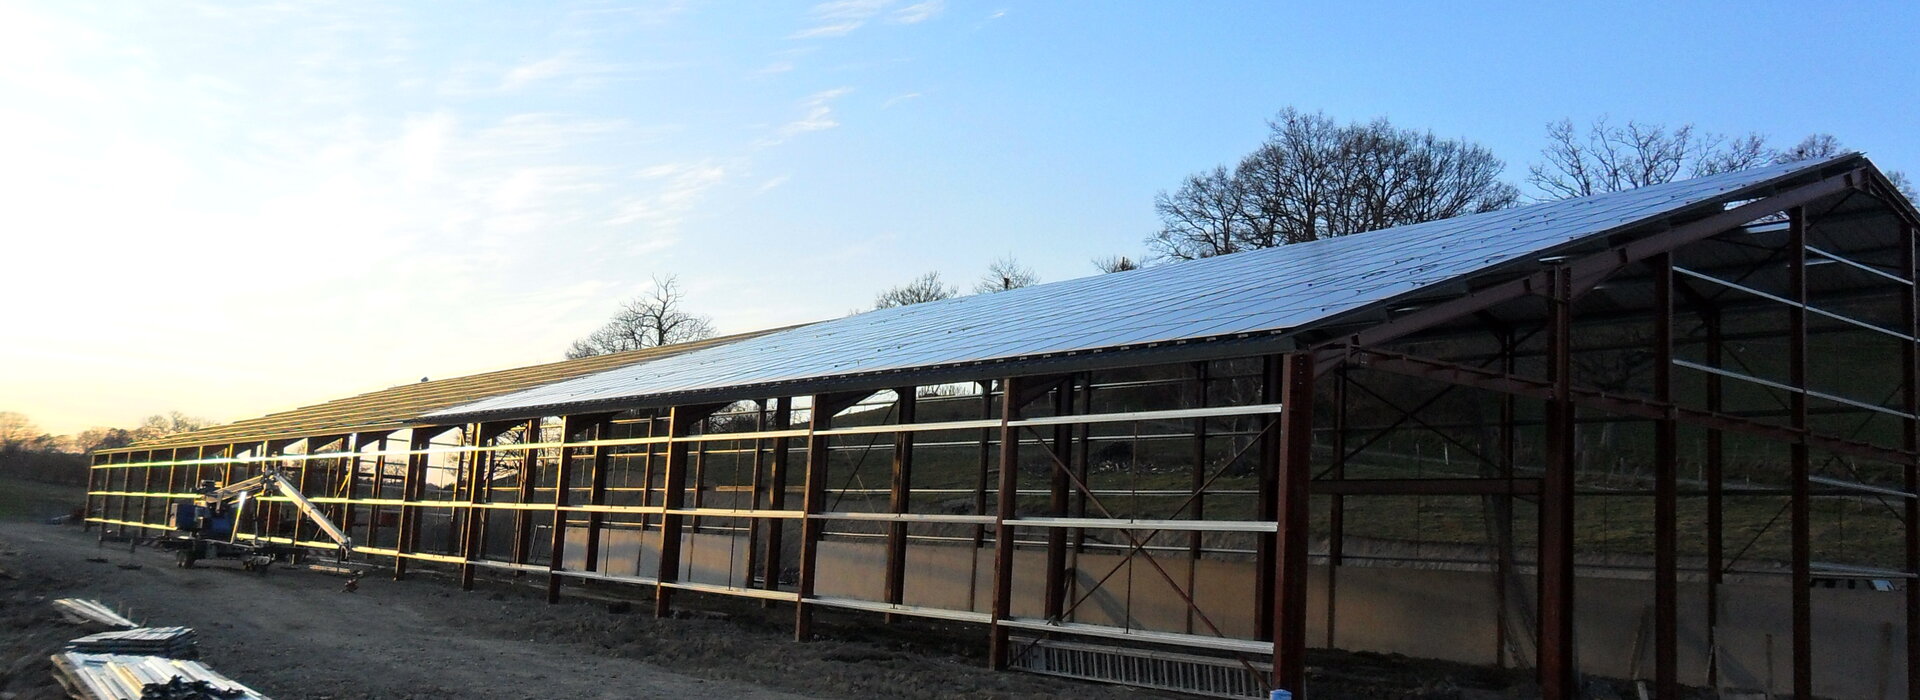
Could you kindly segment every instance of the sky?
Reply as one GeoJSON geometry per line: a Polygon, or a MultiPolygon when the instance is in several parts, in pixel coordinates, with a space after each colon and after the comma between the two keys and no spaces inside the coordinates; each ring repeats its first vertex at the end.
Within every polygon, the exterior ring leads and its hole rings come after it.
{"type": "Polygon", "coordinates": [[[172,410],[226,422],[406,383],[552,361],[658,276],[672,275],[723,334],[835,317],[870,306],[875,292],[932,270],[967,288],[993,259],[1012,254],[1050,281],[1094,274],[1093,257],[1140,254],[1156,223],[1151,201],[1189,173],[1236,160],[1260,143],[1271,115],[1289,105],[1345,121],[1377,118],[1487,145],[1520,183],[1552,120],[1607,116],[1792,140],[1828,131],[1888,169],[1919,170],[1920,3],[1629,3],[1138,3],[837,0],[823,3],[262,3],[0,0],[0,370],[0,409],[26,413],[48,432],[67,433],[172,410]]]}

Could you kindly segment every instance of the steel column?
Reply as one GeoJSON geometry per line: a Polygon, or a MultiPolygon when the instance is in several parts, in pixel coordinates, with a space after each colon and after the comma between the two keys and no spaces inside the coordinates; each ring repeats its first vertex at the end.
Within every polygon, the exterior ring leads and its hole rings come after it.
{"type": "Polygon", "coordinates": [[[1314,371],[1313,354],[1304,352],[1288,354],[1283,358],[1281,432],[1277,481],[1278,518],[1276,522],[1272,613],[1274,641],[1272,685],[1276,688],[1292,691],[1297,697],[1304,697],[1310,513],[1308,496],[1312,462],[1314,371]]]}
{"type": "MultiPolygon", "coordinates": [[[[889,513],[908,513],[912,477],[914,434],[908,430],[894,433],[889,513]]],[[[904,583],[907,553],[907,526],[903,521],[888,524],[886,540],[887,555],[883,598],[887,603],[898,604],[903,603],[904,583]]],[[[910,387],[895,388],[898,424],[908,424],[915,422],[916,390],[910,387]]],[[[898,622],[898,616],[888,612],[885,616],[886,623],[898,622]]]]}
{"type": "Polygon", "coordinates": [[[549,559],[549,572],[547,584],[547,603],[559,602],[562,579],[559,573],[564,570],[568,513],[565,509],[570,506],[570,488],[572,477],[572,450],[564,445],[574,440],[578,429],[577,416],[563,416],[560,441],[563,445],[560,449],[556,466],[555,497],[549,559]]]}
{"type": "Polygon", "coordinates": [[[1551,270],[1549,292],[1550,321],[1548,356],[1552,393],[1546,404],[1546,460],[1539,506],[1539,629],[1537,674],[1544,700],[1571,700],[1577,696],[1573,638],[1574,556],[1574,407],[1571,394],[1572,271],[1564,265],[1551,270]]]}
{"type": "MultiPolygon", "coordinates": [[[[768,508],[777,511],[786,510],[787,487],[791,445],[791,438],[780,437],[773,440],[769,481],[768,508]]],[[[767,522],[766,550],[763,559],[763,587],[767,590],[778,590],[783,568],[783,539],[785,524],[776,520],[767,522]]],[[[788,430],[792,424],[792,398],[784,397],[779,399],[772,419],[776,430],[788,430]]]]}
{"type": "MultiPolygon", "coordinates": [[[[595,445],[590,452],[588,506],[605,506],[607,491],[606,485],[611,452],[606,446],[595,445]]],[[[587,522],[583,555],[583,570],[590,572],[597,571],[599,567],[600,542],[604,521],[604,513],[593,511],[586,514],[587,522]]],[[[596,420],[592,427],[593,440],[611,439],[613,430],[612,415],[596,420]]]]}
{"type": "MultiPolygon", "coordinates": [[[[1915,252],[1920,243],[1920,228],[1909,225],[1904,227],[1900,259],[1902,268],[1909,285],[1901,300],[1904,330],[1911,336],[1920,337],[1920,255],[1915,252]]],[[[1905,631],[1907,696],[1911,698],[1920,695],[1920,587],[1910,580],[1905,589],[1905,631]]],[[[1903,407],[1908,416],[1920,415],[1920,346],[1905,342],[1902,347],[1903,407]]],[[[1905,566],[1907,573],[1920,573],[1920,499],[1908,498],[1902,500],[1905,566]]],[[[1910,452],[1920,454],[1920,419],[1908,419],[1903,422],[1903,446],[1910,452]]],[[[1904,485],[1908,494],[1920,493],[1920,461],[1910,460],[1904,465],[1904,485]]]]}
{"type": "Polygon", "coordinates": [[[693,425],[702,421],[710,411],[697,411],[687,406],[676,406],[670,409],[668,435],[674,441],[668,442],[664,466],[661,527],[657,549],[659,557],[654,603],[654,613],[657,618],[670,616],[672,589],[663,584],[680,581],[680,553],[682,549],[682,533],[686,516],[674,513],[684,506],[687,477],[689,443],[677,440],[692,434],[693,425]]]}
{"type": "Polygon", "coordinates": [[[1011,377],[1002,381],[1002,402],[1000,436],[998,492],[996,508],[993,585],[990,617],[989,666],[995,670],[1003,670],[1008,666],[1010,637],[1008,628],[1001,625],[1000,621],[1011,617],[1012,569],[1015,550],[1014,527],[1007,522],[1016,518],[1019,458],[1019,437],[1016,429],[1009,424],[1020,419],[1020,397],[1026,388],[1021,378],[1011,377]]]}
{"type": "MultiPolygon", "coordinates": [[[[1678,650],[1677,472],[1678,468],[1677,423],[1670,409],[1665,417],[1654,422],[1655,515],[1655,602],[1654,609],[1655,695],[1664,698],[1679,698],[1677,662],[1678,650]]],[[[1654,284],[1653,391],[1656,402],[1670,405],[1673,401],[1674,315],[1672,254],[1663,252],[1648,259],[1654,284]]]]}
{"type": "MultiPolygon", "coordinates": [[[[1909,336],[1920,339],[1920,253],[1916,253],[1916,245],[1920,245],[1920,229],[1909,225],[1904,227],[1900,269],[1907,273],[1907,292],[1901,294],[1901,319],[1909,336]]],[[[1907,581],[1907,698],[1920,693],[1920,585],[1907,581]]],[[[1901,372],[1906,389],[1900,393],[1908,416],[1920,416],[1920,346],[1915,343],[1901,343],[1901,372]]],[[[1907,573],[1920,573],[1920,499],[1903,499],[1901,511],[1907,548],[1907,573]]],[[[1909,418],[1901,423],[1901,447],[1907,447],[1908,453],[1920,453],[1920,420],[1909,418]]],[[[1905,465],[1907,493],[1920,493],[1920,462],[1908,459],[1905,465]]]]}
{"type": "MultiPolygon", "coordinates": [[[[1066,528],[1048,528],[1046,532],[1046,567],[1043,579],[1043,613],[1048,619],[1059,620],[1063,614],[1067,589],[1067,540],[1069,533],[1066,528]]],[[[1054,517],[1063,517],[1068,514],[1070,505],[1070,485],[1069,470],[1065,468],[1050,469],[1048,514],[1054,517]]],[[[1063,464],[1070,464],[1073,426],[1062,424],[1054,427],[1051,445],[1054,458],[1063,464]]],[[[1064,416],[1073,413],[1074,380],[1070,377],[1057,384],[1053,391],[1055,416],[1064,416]]]]}
{"type": "MultiPolygon", "coordinates": [[[[1279,501],[1279,477],[1282,467],[1281,449],[1283,444],[1278,417],[1270,414],[1264,417],[1258,451],[1256,509],[1256,520],[1278,522],[1280,516],[1279,501]]],[[[1276,598],[1276,560],[1278,536],[1271,538],[1257,538],[1255,548],[1255,575],[1254,618],[1256,639],[1270,641],[1275,639],[1277,610],[1273,604],[1276,598]]],[[[1282,401],[1284,377],[1283,364],[1279,356],[1262,357],[1261,404],[1272,404],[1282,401]]]]}
{"type": "MultiPolygon", "coordinates": [[[[1808,426],[1808,398],[1804,390],[1790,393],[1791,426],[1803,436],[1791,444],[1791,495],[1792,641],[1792,658],[1794,691],[1797,698],[1812,698],[1811,591],[1810,448],[1804,436],[1808,426]]],[[[1796,207],[1788,210],[1788,245],[1789,297],[1796,303],[1789,308],[1789,384],[1802,390],[1808,387],[1807,362],[1807,315],[1808,289],[1806,271],[1806,225],[1804,208],[1796,207]]]]}
{"type": "Polygon", "coordinates": [[[806,641],[812,638],[813,609],[807,600],[813,596],[816,583],[818,545],[823,533],[824,521],[813,517],[824,510],[825,492],[830,454],[830,438],[817,433],[830,429],[833,415],[838,411],[829,395],[815,395],[811,402],[806,468],[804,477],[803,498],[804,517],[801,524],[794,636],[797,641],[806,641]]]}

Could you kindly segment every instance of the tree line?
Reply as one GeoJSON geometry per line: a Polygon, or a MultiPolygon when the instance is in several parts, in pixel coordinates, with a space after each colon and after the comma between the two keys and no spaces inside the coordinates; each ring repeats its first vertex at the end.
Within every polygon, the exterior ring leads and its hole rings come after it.
{"type": "MultiPolygon", "coordinates": [[[[1508,164],[1482,144],[1395,125],[1384,118],[1344,124],[1321,112],[1308,113],[1289,106],[1269,121],[1266,139],[1238,161],[1187,175],[1175,188],[1159,192],[1152,203],[1160,224],[1143,242],[1147,254],[1098,256],[1091,263],[1100,273],[1117,273],[1165,262],[1205,258],[1507,208],[1520,204],[1594,195],[1764,165],[1828,157],[1848,151],[1834,135],[1817,132],[1783,148],[1761,134],[1728,135],[1700,130],[1690,123],[1677,126],[1631,120],[1619,124],[1604,116],[1579,126],[1568,118],[1546,125],[1546,143],[1523,177],[1532,194],[1503,179],[1508,164]]],[[[656,278],[650,291],[628,302],[604,326],[574,343],[566,355],[575,358],[703,339],[714,335],[712,319],[689,312],[675,277],[656,278]]],[[[962,289],[930,271],[875,295],[874,310],[960,297],[962,289]]],[[[993,293],[1038,284],[1040,277],[1010,254],[993,261],[970,289],[973,294],[993,293]]],[[[1888,176],[1909,200],[1920,199],[1905,174],[1889,171],[1888,176]]]]}
{"type": "Polygon", "coordinates": [[[138,442],[214,426],[215,422],[174,411],[149,416],[133,428],[107,427],[90,428],[72,435],[56,435],[42,430],[24,413],[0,410],[0,476],[56,483],[84,483],[89,462],[86,456],[97,450],[125,447],[138,442]]]}

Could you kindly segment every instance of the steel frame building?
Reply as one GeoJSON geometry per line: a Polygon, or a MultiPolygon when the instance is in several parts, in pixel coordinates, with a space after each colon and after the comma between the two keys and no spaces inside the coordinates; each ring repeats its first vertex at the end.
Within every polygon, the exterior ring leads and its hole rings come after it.
{"type": "MultiPolygon", "coordinates": [[[[1375,562],[1347,550],[1398,511],[1372,503],[1461,504],[1487,527],[1474,557],[1408,556],[1479,572],[1498,601],[1489,648],[1499,663],[1531,666],[1546,698],[1577,697],[1579,670],[1621,650],[1579,647],[1575,588],[1606,574],[1649,583],[1649,677],[1659,698],[1727,682],[1727,590],[1754,581],[1786,602],[1791,692],[1809,698],[1836,674],[1816,673],[1816,642],[1852,633],[1819,629],[1815,600],[1832,579],[1913,580],[1920,564],[1920,364],[1916,253],[1920,215],[1863,156],[1851,155],[1293,246],[895,310],[771,332],[403,387],[94,455],[87,522],[131,537],[165,530],[164,509],[204,480],[234,481],[269,463],[297,472],[303,489],[353,528],[361,554],[390,558],[396,578],[419,566],[449,570],[468,588],[483,570],[544,577],[550,601],[587,582],[646,584],[659,616],[679,605],[678,592],[748,597],[792,606],[796,640],[812,638],[815,611],[830,608],[978,623],[986,630],[990,664],[1077,675],[1072,654],[1156,650],[1133,658],[1187,658],[1237,681],[1145,681],[1217,692],[1308,691],[1307,647],[1334,646],[1343,580],[1375,562]],[[1634,516],[1626,547],[1598,545],[1590,514],[1622,506],[1634,516]],[[1831,542],[1819,524],[1837,515],[1879,519],[1831,542]],[[1445,469],[1392,451],[1394,443],[1448,453],[1445,469]],[[1085,325],[1094,316],[1132,327],[1085,325]]],[[[1906,585],[1899,611],[1904,644],[1890,687],[1920,692],[1920,587],[1906,585]]],[[[241,535],[331,549],[283,506],[268,499],[241,535]]],[[[1446,539],[1444,526],[1414,523],[1414,538],[1446,539]]]]}

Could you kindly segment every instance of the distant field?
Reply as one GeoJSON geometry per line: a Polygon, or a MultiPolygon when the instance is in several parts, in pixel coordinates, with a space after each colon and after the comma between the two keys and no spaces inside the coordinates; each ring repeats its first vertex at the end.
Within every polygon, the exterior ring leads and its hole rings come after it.
{"type": "Polygon", "coordinates": [[[67,513],[84,501],[85,487],[77,485],[60,485],[6,478],[0,478],[0,519],[12,520],[48,518],[67,513]]]}

